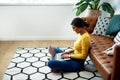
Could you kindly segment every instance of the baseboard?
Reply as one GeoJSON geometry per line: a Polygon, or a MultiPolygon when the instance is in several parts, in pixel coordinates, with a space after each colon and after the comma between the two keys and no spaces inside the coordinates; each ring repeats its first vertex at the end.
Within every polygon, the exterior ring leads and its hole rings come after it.
{"type": "Polygon", "coordinates": [[[75,40],[77,38],[74,36],[18,36],[12,37],[6,36],[8,37],[3,36],[5,37],[0,37],[0,40],[3,41],[16,40],[75,40]]]}

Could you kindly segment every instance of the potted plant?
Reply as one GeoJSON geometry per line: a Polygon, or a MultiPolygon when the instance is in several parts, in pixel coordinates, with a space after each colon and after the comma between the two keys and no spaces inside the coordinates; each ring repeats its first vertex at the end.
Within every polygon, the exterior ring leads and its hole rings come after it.
{"type": "Polygon", "coordinates": [[[112,18],[113,14],[114,16],[114,10],[111,5],[110,3],[106,2],[104,2],[100,4],[100,0],[80,0],[75,4],[76,16],[78,16],[88,8],[88,5],[91,10],[96,10],[100,11],[100,8],[104,11],[108,12],[112,18]]]}

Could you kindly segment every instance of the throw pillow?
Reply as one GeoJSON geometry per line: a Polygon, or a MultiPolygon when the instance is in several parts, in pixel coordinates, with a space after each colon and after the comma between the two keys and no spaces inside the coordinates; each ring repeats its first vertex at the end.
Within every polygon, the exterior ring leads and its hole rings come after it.
{"type": "Polygon", "coordinates": [[[116,43],[119,43],[120,41],[120,30],[114,38],[114,42],[116,43]]]}
{"type": "Polygon", "coordinates": [[[109,23],[110,19],[106,17],[99,16],[98,19],[98,20],[92,34],[94,35],[98,35],[110,37],[110,36],[105,34],[106,32],[107,27],[109,23]]]}
{"type": "Polygon", "coordinates": [[[115,36],[120,30],[120,21],[119,21],[120,19],[120,15],[114,15],[111,19],[109,23],[108,28],[106,30],[106,34],[109,35],[115,36]]]}
{"type": "Polygon", "coordinates": [[[114,49],[116,45],[120,45],[120,43],[116,43],[111,47],[102,52],[108,55],[113,55],[114,53],[114,49]]]}

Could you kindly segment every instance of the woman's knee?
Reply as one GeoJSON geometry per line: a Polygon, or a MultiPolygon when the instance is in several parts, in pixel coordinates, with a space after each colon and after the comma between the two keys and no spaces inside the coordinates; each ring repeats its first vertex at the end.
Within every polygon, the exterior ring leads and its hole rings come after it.
{"type": "Polygon", "coordinates": [[[48,63],[48,65],[51,69],[52,65],[53,61],[52,63],[51,59],[48,63]]]}
{"type": "Polygon", "coordinates": [[[56,64],[55,60],[51,60],[48,62],[48,66],[51,68],[54,68],[56,64]]]}

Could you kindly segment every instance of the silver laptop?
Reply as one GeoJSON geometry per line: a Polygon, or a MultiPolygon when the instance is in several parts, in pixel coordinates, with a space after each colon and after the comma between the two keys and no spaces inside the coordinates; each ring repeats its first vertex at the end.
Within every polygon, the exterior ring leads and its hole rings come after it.
{"type": "Polygon", "coordinates": [[[54,56],[56,60],[70,60],[70,58],[62,59],[61,57],[62,53],[58,53],[54,56]]]}

